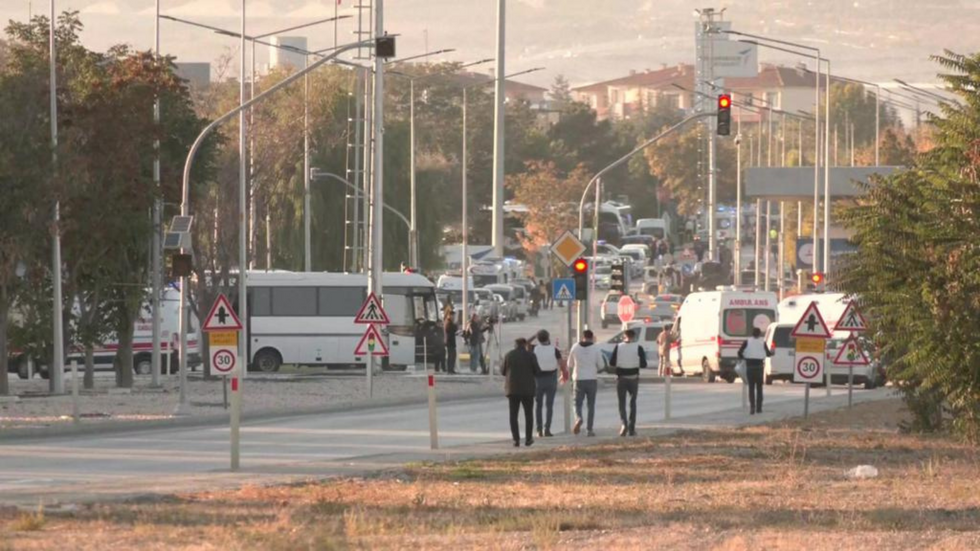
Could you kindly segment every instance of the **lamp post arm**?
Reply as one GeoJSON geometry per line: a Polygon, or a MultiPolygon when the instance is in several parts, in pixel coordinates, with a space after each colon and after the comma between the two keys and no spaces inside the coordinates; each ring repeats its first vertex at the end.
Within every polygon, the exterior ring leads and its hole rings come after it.
{"type": "MultiPolygon", "coordinates": [[[[332,178],[344,184],[355,191],[355,193],[362,194],[364,193],[348,180],[334,173],[317,171],[313,171],[311,174],[311,179],[315,180],[323,177],[332,178]]],[[[409,219],[403,213],[386,203],[383,203],[383,207],[401,219],[405,223],[407,228],[411,229],[411,224],[409,219]]]]}
{"type": "MultiPolygon", "coordinates": [[[[583,192],[579,207],[578,237],[581,239],[584,222],[584,204],[590,189],[603,175],[627,162],[632,157],[691,122],[699,119],[717,115],[716,111],[715,112],[700,113],[689,116],[673,126],[662,132],[658,135],[644,142],[622,157],[599,171],[590,181],[583,192]]],[[[598,236],[592,236],[594,240],[598,236]]]]}

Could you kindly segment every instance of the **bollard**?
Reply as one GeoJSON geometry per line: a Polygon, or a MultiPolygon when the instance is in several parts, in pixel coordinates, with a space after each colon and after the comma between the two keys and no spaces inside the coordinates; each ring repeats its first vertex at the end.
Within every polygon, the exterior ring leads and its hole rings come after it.
{"type": "Polygon", "coordinates": [[[71,363],[72,383],[72,417],[74,423],[80,423],[79,400],[78,375],[77,363],[77,359],[72,359],[71,363]]]}
{"type": "Polygon", "coordinates": [[[438,450],[438,445],[437,406],[436,401],[435,386],[435,377],[434,373],[429,371],[428,363],[427,344],[427,338],[423,337],[423,345],[424,367],[426,375],[428,399],[428,408],[430,435],[430,446],[432,450],[438,450]]]}

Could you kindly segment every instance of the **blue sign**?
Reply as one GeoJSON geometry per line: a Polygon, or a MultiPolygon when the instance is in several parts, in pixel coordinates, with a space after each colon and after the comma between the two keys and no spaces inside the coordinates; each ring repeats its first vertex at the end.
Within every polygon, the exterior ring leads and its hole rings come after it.
{"type": "Polygon", "coordinates": [[[576,290],[575,279],[556,279],[552,281],[553,287],[553,297],[555,301],[569,301],[575,299],[576,290]]]}
{"type": "MultiPolygon", "coordinates": [[[[814,251],[812,238],[799,238],[797,242],[796,268],[808,270],[812,268],[814,251]]],[[[846,238],[831,238],[830,243],[830,254],[831,268],[833,268],[840,258],[849,253],[857,251],[857,247],[846,238]]],[[[820,245],[821,249],[819,253],[822,259],[822,251],[823,243],[821,239],[820,245]]]]}

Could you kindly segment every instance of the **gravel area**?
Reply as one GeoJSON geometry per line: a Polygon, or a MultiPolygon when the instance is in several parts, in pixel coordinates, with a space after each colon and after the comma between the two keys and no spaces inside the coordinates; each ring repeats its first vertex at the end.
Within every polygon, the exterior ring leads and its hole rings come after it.
{"type": "MultiPolygon", "coordinates": [[[[242,384],[244,413],[287,413],[318,408],[368,402],[366,379],[364,372],[331,374],[297,374],[251,375],[242,384]]],[[[179,399],[179,391],[176,378],[167,378],[160,389],[150,388],[150,377],[138,377],[131,391],[116,389],[112,377],[99,374],[96,378],[96,389],[80,391],[80,414],[83,424],[116,421],[146,421],[172,418],[179,399]]],[[[72,403],[71,394],[56,396],[48,394],[48,381],[39,378],[28,381],[12,379],[12,394],[19,396],[19,401],[0,401],[0,430],[19,428],[34,428],[72,424],[72,403]]],[[[425,400],[427,396],[426,379],[421,373],[386,373],[374,377],[372,402],[411,399],[425,400]]],[[[218,415],[225,412],[222,379],[204,380],[197,375],[188,379],[188,399],[190,416],[218,415]]],[[[440,397],[482,394],[490,395],[501,394],[503,383],[499,376],[490,381],[486,376],[461,375],[447,376],[437,378],[436,388],[440,397]]],[[[70,381],[66,381],[66,386],[70,391],[70,381]]]]}

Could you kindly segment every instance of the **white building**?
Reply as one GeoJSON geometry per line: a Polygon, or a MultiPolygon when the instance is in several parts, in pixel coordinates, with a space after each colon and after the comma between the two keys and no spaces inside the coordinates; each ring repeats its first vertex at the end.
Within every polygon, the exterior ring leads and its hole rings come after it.
{"type": "Polygon", "coordinates": [[[272,36],[270,42],[277,47],[270,47],[269,68],[271,70],[281,67],[291,67],[295,69],[301,69],[306,67],[306,56],[298,51],[292,51],[288,48],[294,48],[303,51],[307,50],[307,37],[285,36],[272,36]]]}

